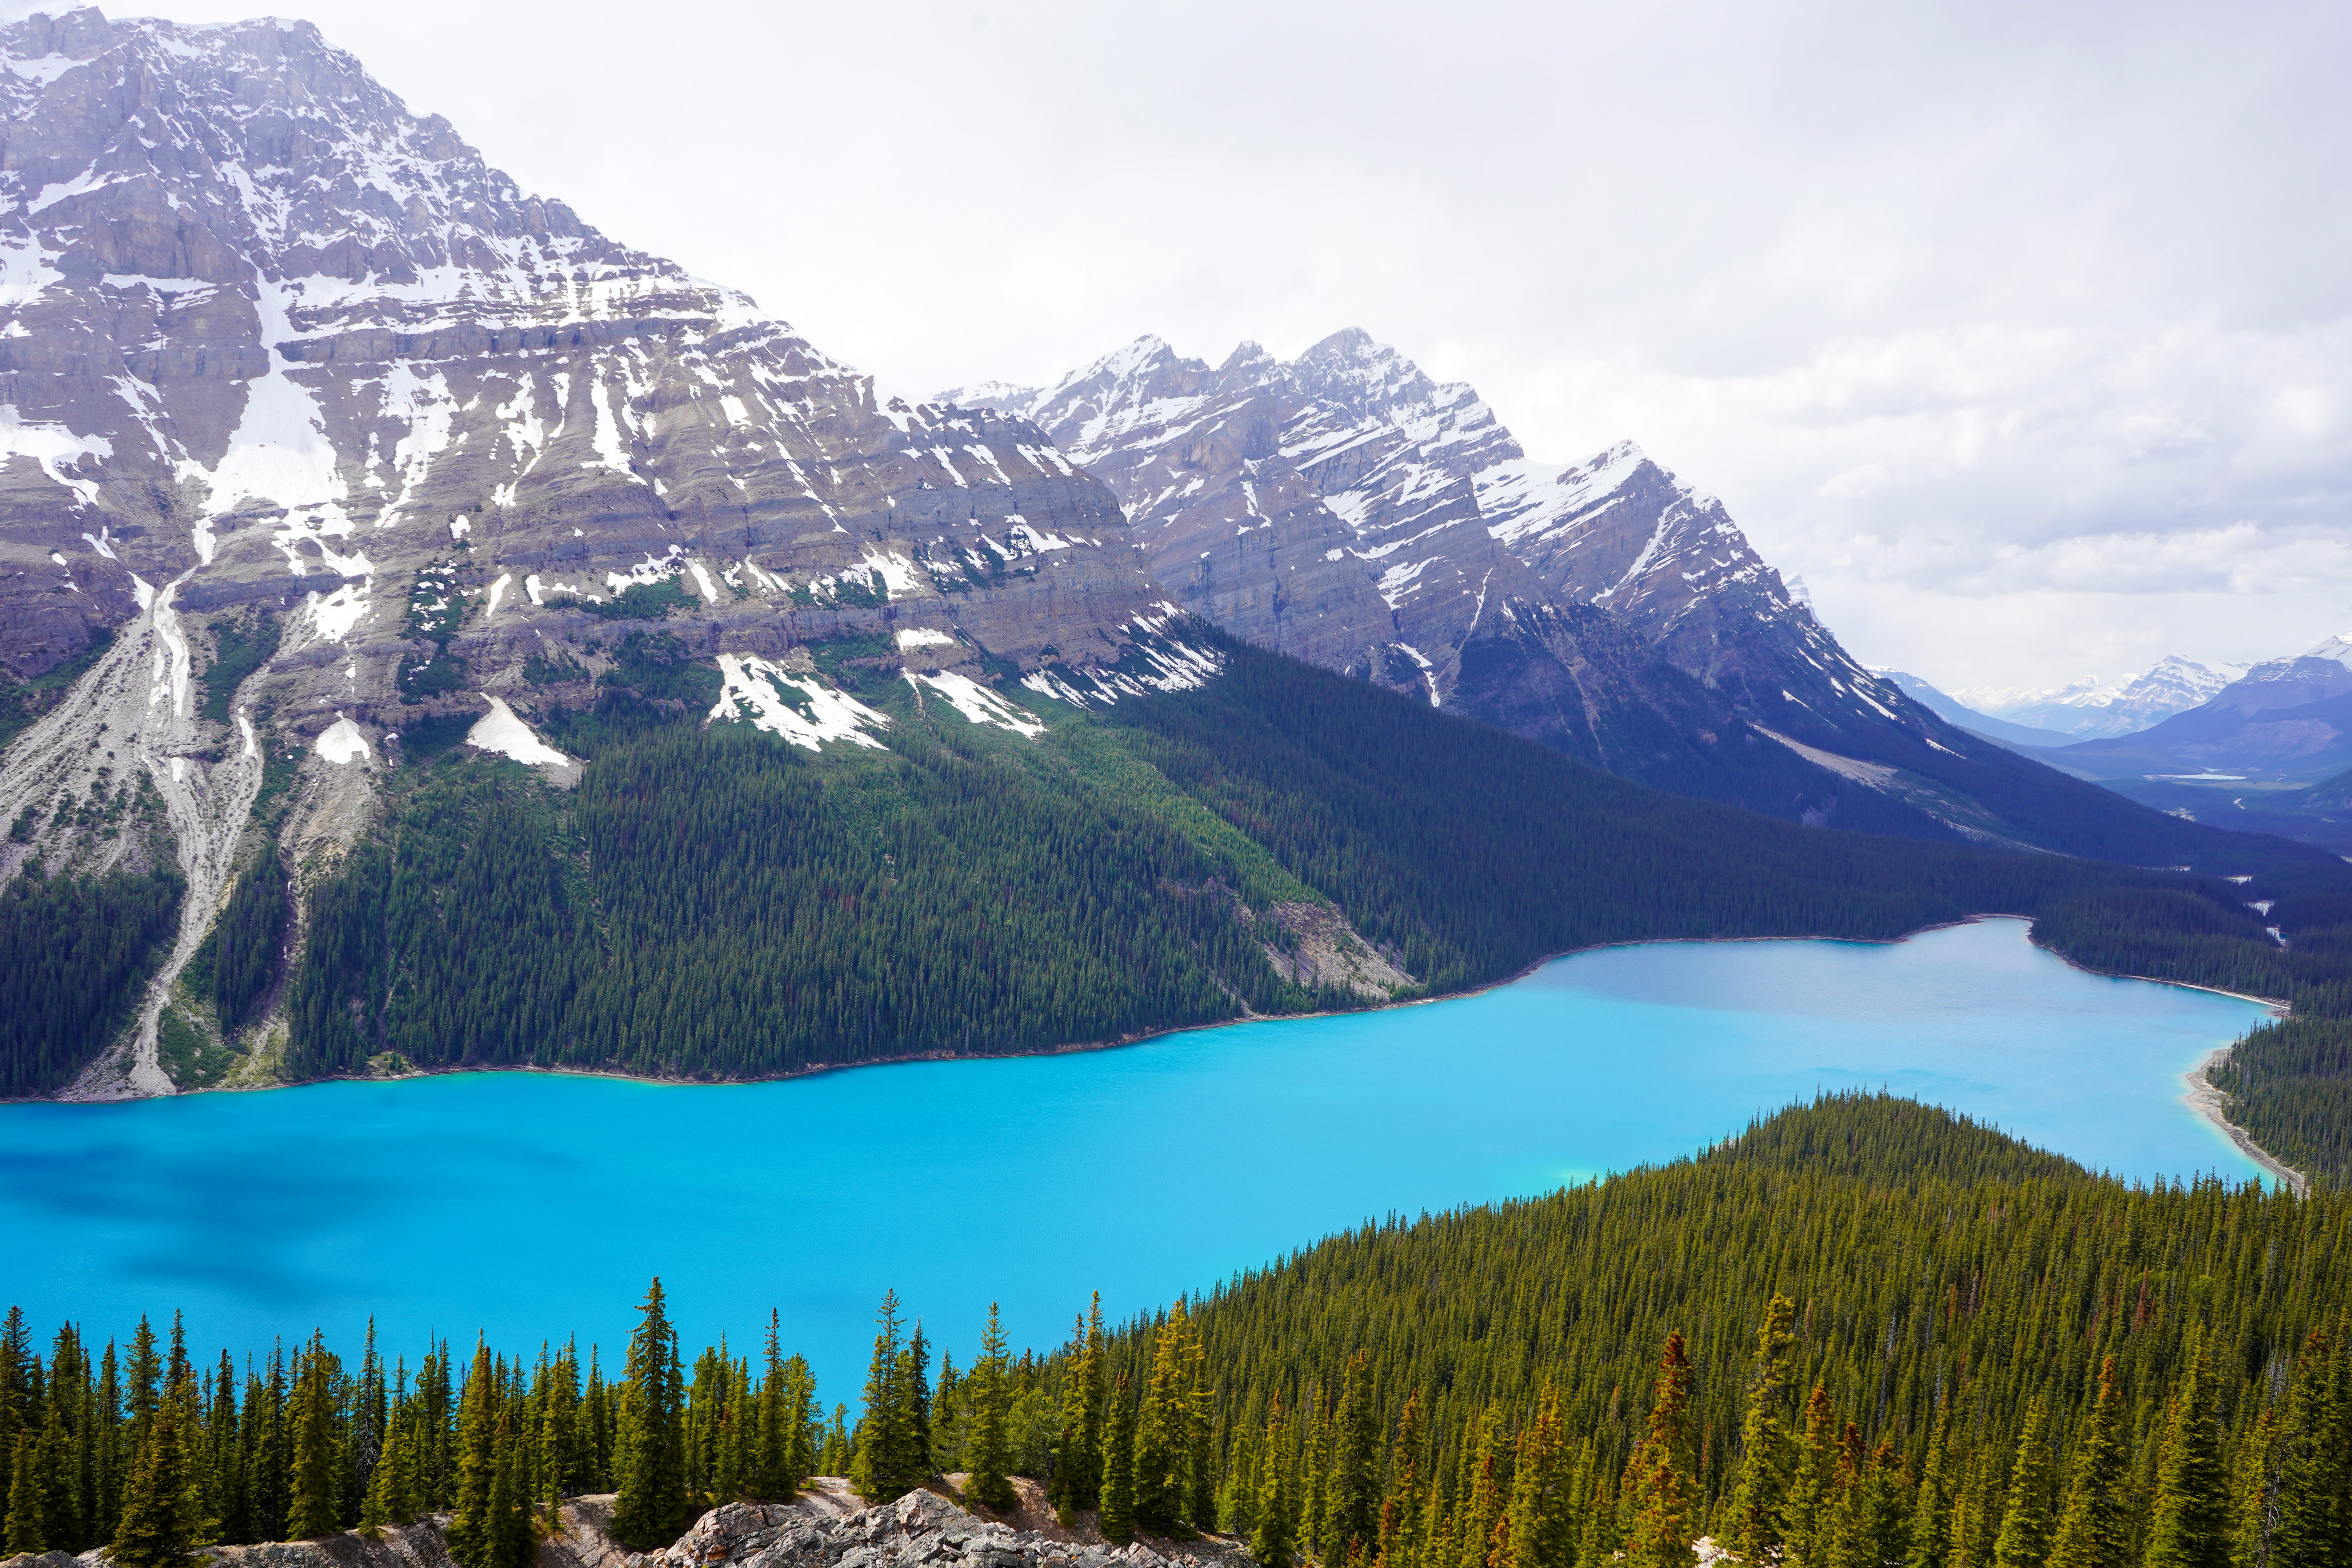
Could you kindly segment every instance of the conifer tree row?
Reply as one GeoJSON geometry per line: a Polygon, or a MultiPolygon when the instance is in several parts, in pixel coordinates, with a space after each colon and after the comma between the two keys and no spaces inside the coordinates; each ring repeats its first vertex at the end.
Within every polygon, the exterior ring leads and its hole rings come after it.
{"type": "Polygon", "coordinates": [[[412,1373],[404,1358],[384,1365],[371,1332],[357,1366],[349,1365],[317,1335],[242,1366],[226,1351],[210,1368],[191,1363],[175,1322],[166,1349],[147,1321],[92,1356],[77,1325],[61,1326],[43,1356],[20,1310],[0,1322],[0,1454],[7,1457],[0,1538],[9,1552],[105,1548],[121,1568],[184,1568],[199,1545],[312,1538],[348,1529],[399,1526],[446,1510],[449,1552],[461,1568],[526,1568],[563,1498],[617,1490],[614,1532],[635,1545],[666,1545],[704,1509],[748,1496],[786,1500],[814,1469],[821,1436],[808,1363],[771,1342],[761,1375],[720,1348],[705,1353],[690,1388],[685,1384],[658,1280],[642,1303],[625,1378],[607,1382],[593,1350],[542,1344],[533,1357],[431,1345],[412,1373]]]}
{"type": "Polygon", "coordinates": [[[2137,1187],[2091,1174],[1951,1115],[1872,1095],[1788,1110],[1701,1156],[1537,1199],[1365,1226],[1120,1327],[1094,1302],[1065,1347],[1013,1356],[992,1310],[961,1371],[886,1296],[856,1421],[838,1404],[824,1422],[805,1363],[783,1353],[772,1321],[759,1368],[721,1343],[686,1360],[657,1280],[642,1304],[621,1379],[568,1342],[525,1356],[432,1344],[415,1371],[368,1343],[349,1365],[315,1334],[249,1364],[202,1364],[147,1323],[94,1352],[70,1324],[39,1354],[20,1312],[0,1324],[0,1434],[9,1549],[108,1547],[126,1568],[177,1566],[198,1542],[264,1540],[448,1511],[447,1544],[462,1568],[521,1568],[563,1497],[615,1490],[614,1531],[635,1548],[660,1545],[719,1501],[789,1496],[810,1473],[843,1474],[877,1502],[957,1472],[972,1507],[1003,1509],[1015,1477],[1034,1477],[1057,1509],[1115,1541],[1218,1528],[1248,1539],[1260,1563],[1391,1568],[1597,1568],[1612,1562],[1682,1568],[1704,1537],[1744,1558],[1810,1568],[2307,1568],[2352,1562],[2352,1198],[2196,1182],[2137,1187]]]}

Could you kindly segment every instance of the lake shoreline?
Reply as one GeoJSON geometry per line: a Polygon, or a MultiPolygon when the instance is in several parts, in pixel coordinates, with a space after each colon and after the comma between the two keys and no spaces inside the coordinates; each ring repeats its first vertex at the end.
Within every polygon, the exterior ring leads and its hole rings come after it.
{"type": "Polygon", "coordinates": [[[2229,1058],[2235,1046],[2219,1047],[2183,1076],[2187,1088],[2181,1099],[2197,1113],[2226,1135],[2237,1149],[2299,1197],[2308,1196],[2308,1178],[2261,1147],[2247,1131],[2229,1120],[2226,1114],[2227,1094],[2212,1082],[2210,1074],[2229,1058]]]}
{"type": "MultiPolygon", "coordinates": [[[[495,1073],[534,1074],[612,1080],[668,1088],[736,1088],[898,1065],[1059,1057],[1131,1048],[1184,1034],[1255,1024],[1325,1019],[1406,1008],[1477,996],[1517,984],[1559,960],[1592,952],[1643,946],[1825,942],[1891,947],[1927,933],[1998,921],[2023,921],[2031,927],[2032,916],[1999,911],[1985,911],[1916,928],[1891,938],[1805,935],[1641,938],[1570,949],[1539,957],[1507,976],[1465,989],[1384,1002],[1342,1012],[1256,1014],[1106,1040],[1076,1042],[1000,1053],[932,1052],[860,1062],[818,1064],[763,1077],[714,1079],[567,1066],[472,1065],[414,1068],[404,1073],[321,1079],[295,1082],[211,1086],[163,1096],[78,1100],[58,1096],[0,1100],[0,1104],[117,1104],[209,1094],[288,1090],[334,1083],[398,1082],[421,1079],[495,1073]]],[[[2207,1076],[2235,1048],[2235,1042],[2217,1047],[2184,1076],[2183,1100],[2258,1166],[2300,1194],[2307,1191],[2307,1178],[2263,1149],[2226,1114],[2226,1098],[2207,1076]]],[[[2140,981],[2223,996],[2267,1007],[2281,1018],[2289,1015],[2289,1004],[2283,1000],[2152,975],[2112,974],[2080,963],[2062,952],[2034,944],[2073,970],[2102,978],[2140,981]]]]}
{"type": "MultiPolygon", "coordinates": [[[[677,1088],[725,1089],[793,1080],[842,1072],[922,1063],[976,1062],[1077,1055],[1139,1047],[1179,1035],[1257,1024],[1326,1019],[1402,1009],[1475,997],[1519,983],[1559,960],[1592,952],[1643,946],[1824,942],[1872,946],[1894,946],[1920,935],[1994,920],[2032,920],[2028,916],[1991,912],[1924,925],[1888,939],[1811,934],[1707,937],[1673,936],[1638,938],[1568,949],[1540,956],[1509,975],[1462,989],[1377,1003],[1349,1010],[1274,1014],[1245,1012],[1241,1016],[1150,1031],[1113,1039],[1066,1043],[1003,1052],[929,1052],[840,1064],[822,1063],[768,1075],[718,1079],[571,1066],[476,1064],[420,1068],[395,1074],[349,1075],[284,1082],[218,1084],[159,1095],[77,1097],[69,1094],[0,1099],[0,1106],[21,1104],[115,1105],[202,1095],[273,1092],[338,1083],[393,1082],[473,1074],[509,1073],[573,1077],[677,1088]]],[[[2095,974],[2062,954],[2053,954],[2073,968],[2095,974]]]]}

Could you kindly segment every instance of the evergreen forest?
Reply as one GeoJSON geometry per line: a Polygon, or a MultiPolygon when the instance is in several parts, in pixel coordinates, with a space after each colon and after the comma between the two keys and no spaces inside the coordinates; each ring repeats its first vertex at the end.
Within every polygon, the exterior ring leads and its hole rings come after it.
{"type": "MultiPolygon", "coordinates": [[[[1054,727],[1034,742],[919,703],[894,674],[844,658],[828,673],[894,721],[887,752],[834,745],[816,756],[742,725],[701,725],[715,676],[671,637],[635,634],[593,708],[556,714],[549,737],[591,763],[575,791],[548,789],[524,768],[417,735],[393,782],[387,826],[311,892],[307,934],[287,981],[291,1077],[339,1077],[390,1058],[418,1067],[564,1065],[700,1079],[748,1078],[893,1057],[998,1053],[1123,1038],[1241,1016],[1364,1006],[1391,995],[1291,980],[1274,963],[1295,942],[1283,906],[1331,905],[1424,996],[1496,982],[1560,951],[1651,937],[1822,935],[1881,940],[1982,911],[2032,915],[2037,941],[2089,967],[2279,996],[2315,1017],[2347,1012],[2352,868],[2300,846],[2214,833],[2215,863],[2167,870],[1803,827],[1650,790],[1511,736],[1243,645],[1223,644],[1227,674],[1204,687],[1085,713],[1041,703],[1054,727]]],[[[215,980],[225,1027],[275,979],[247,968],[215,980]]],[[[243,884],[230,912],[242,930],[276,928],[243,884]]]]}
{"type": "Polygon", "coordinates": [[[1850,1095],[1781,1112],[1701,1155],[1531,1200],[1366,1225],[1160,1311],[1107,1324],[1098,1297],[1060,1347],[1013,1354],[992,1311],[961,1369],[887,1297],[857,1412],[821,1402],[805,1362],[768,1335],[756,1356],[719,1344],[686,1358],[656,1280],[615,1376],[570,1342],[519,1354],[436,1343],[387,1364],[373,1335],[348,1363],[314,1335],[257,1359],[201,1358],[147,1321],[100,1346],[70,1323],[39,1344],[19,1311],[0,1330],[0,1452],[7,1455],[5,1542],[9,1552],[107,1546],[117,1568],[179,1568],[194,1545],[377,1531],[434,1516],[461,1568],[523,1568],[565,1498],[612,1492],[611,1531],[638,1551],[671,1542],[704,1510],[738,1498],[788,1501],[812,1475],[841,1475],[876,1501],[954,1476],[967,1507],[1004,1510],[1025,1475],[1061,1515],[1115,1542],[1216,1531],[1242,1538],[1262,1567],[1544,1568],[1688,1564],[1701,1538],[1747,1561],[1822,1568],[2318,1568],[2352,1560],[2352,1200],[2212,1183],[2126,1186],[1915,1101],[1850,1095]]]}

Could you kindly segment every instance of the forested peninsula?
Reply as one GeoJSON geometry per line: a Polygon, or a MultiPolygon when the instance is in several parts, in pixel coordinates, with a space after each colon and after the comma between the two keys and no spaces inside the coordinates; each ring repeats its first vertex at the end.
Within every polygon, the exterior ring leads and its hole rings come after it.
{"type": "Polygon", "coordinates": [[[1109,1542],[1217,1533],[1271,1568],[1308,1562],[1409,1568],[1597,1568],[1601,1563],[1688,1564],[1694,1543],[1803,1568],[2319,1568],[2352,1554],[2352,1208],[2340,1194],[2294,1194],[2210,1181],[2136,1187],[2098,1176],[1946,1112],[1877,1095],[1786,1110],[1699,1156],[1532,1199],[1366,1226],[1122,1324],[1084,1310],[1065,1344],[1013,1354],[992,1315],[961,1368],[887,1299],[858,1404],[824,1399],[772,1331],[756,1357],[721,1344],[685,1357],[656,1280],[619,1367],[567,1341],[520,1352],[437,1343],[388,1363],[372,1339],[350,1360],[314,1335],[260,1359],[204,1358],[147,1322],[105,1345],[64,1324],[43,1352],[19,1312],[0,1334],[0,1439],[11,1459],[5,1542],[13,1552],[108,1547],[117,1568],[176,1568],[196,1546],[433,1524],[460,1568],[522,1568],[572,1498],[612,1492],[611,1533],[632,1551],[665,1547],[705,1510],[743,1499],[786,1502],[814,1475],[839,1475],[876,1503],[930,1485],[982,1515],[1013,1507],[1018,1478],[1036,1482],[1063,1522],[1109,1542]]]}

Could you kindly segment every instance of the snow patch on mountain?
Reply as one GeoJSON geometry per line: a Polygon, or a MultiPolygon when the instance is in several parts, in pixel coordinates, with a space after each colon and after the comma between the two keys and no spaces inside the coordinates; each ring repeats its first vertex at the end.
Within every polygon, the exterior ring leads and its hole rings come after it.
{"type": "Polygon", "coordinates": [[[490,711],[474,724],[466,736],[466,745],[499,754],[527,764],[563,767],[572,765],[572,758],[545,743],[499,696],[486,695],[490,711]]]}
{"type": "Polygon", "coordinates": [[[887,749],[867,731],[888,729],[890,719],[812,676],[794,674],[782,666],[755,656],[721,653],[717,659],[722,677],[722,694],[709,714],[709,721],[744,721],[814,752],[825,742],[833,740],[877,750],[887,749]]]}
{"type": "Polygon", "coordinates": [[[905,671],[902,676],[918,693],[927,685],[938,692],[969,721],[1007,730],[1031,740],[1045,732],[1046,726],[1025,710],[966,676],[951,670],[933,673],[905,671]]]}

